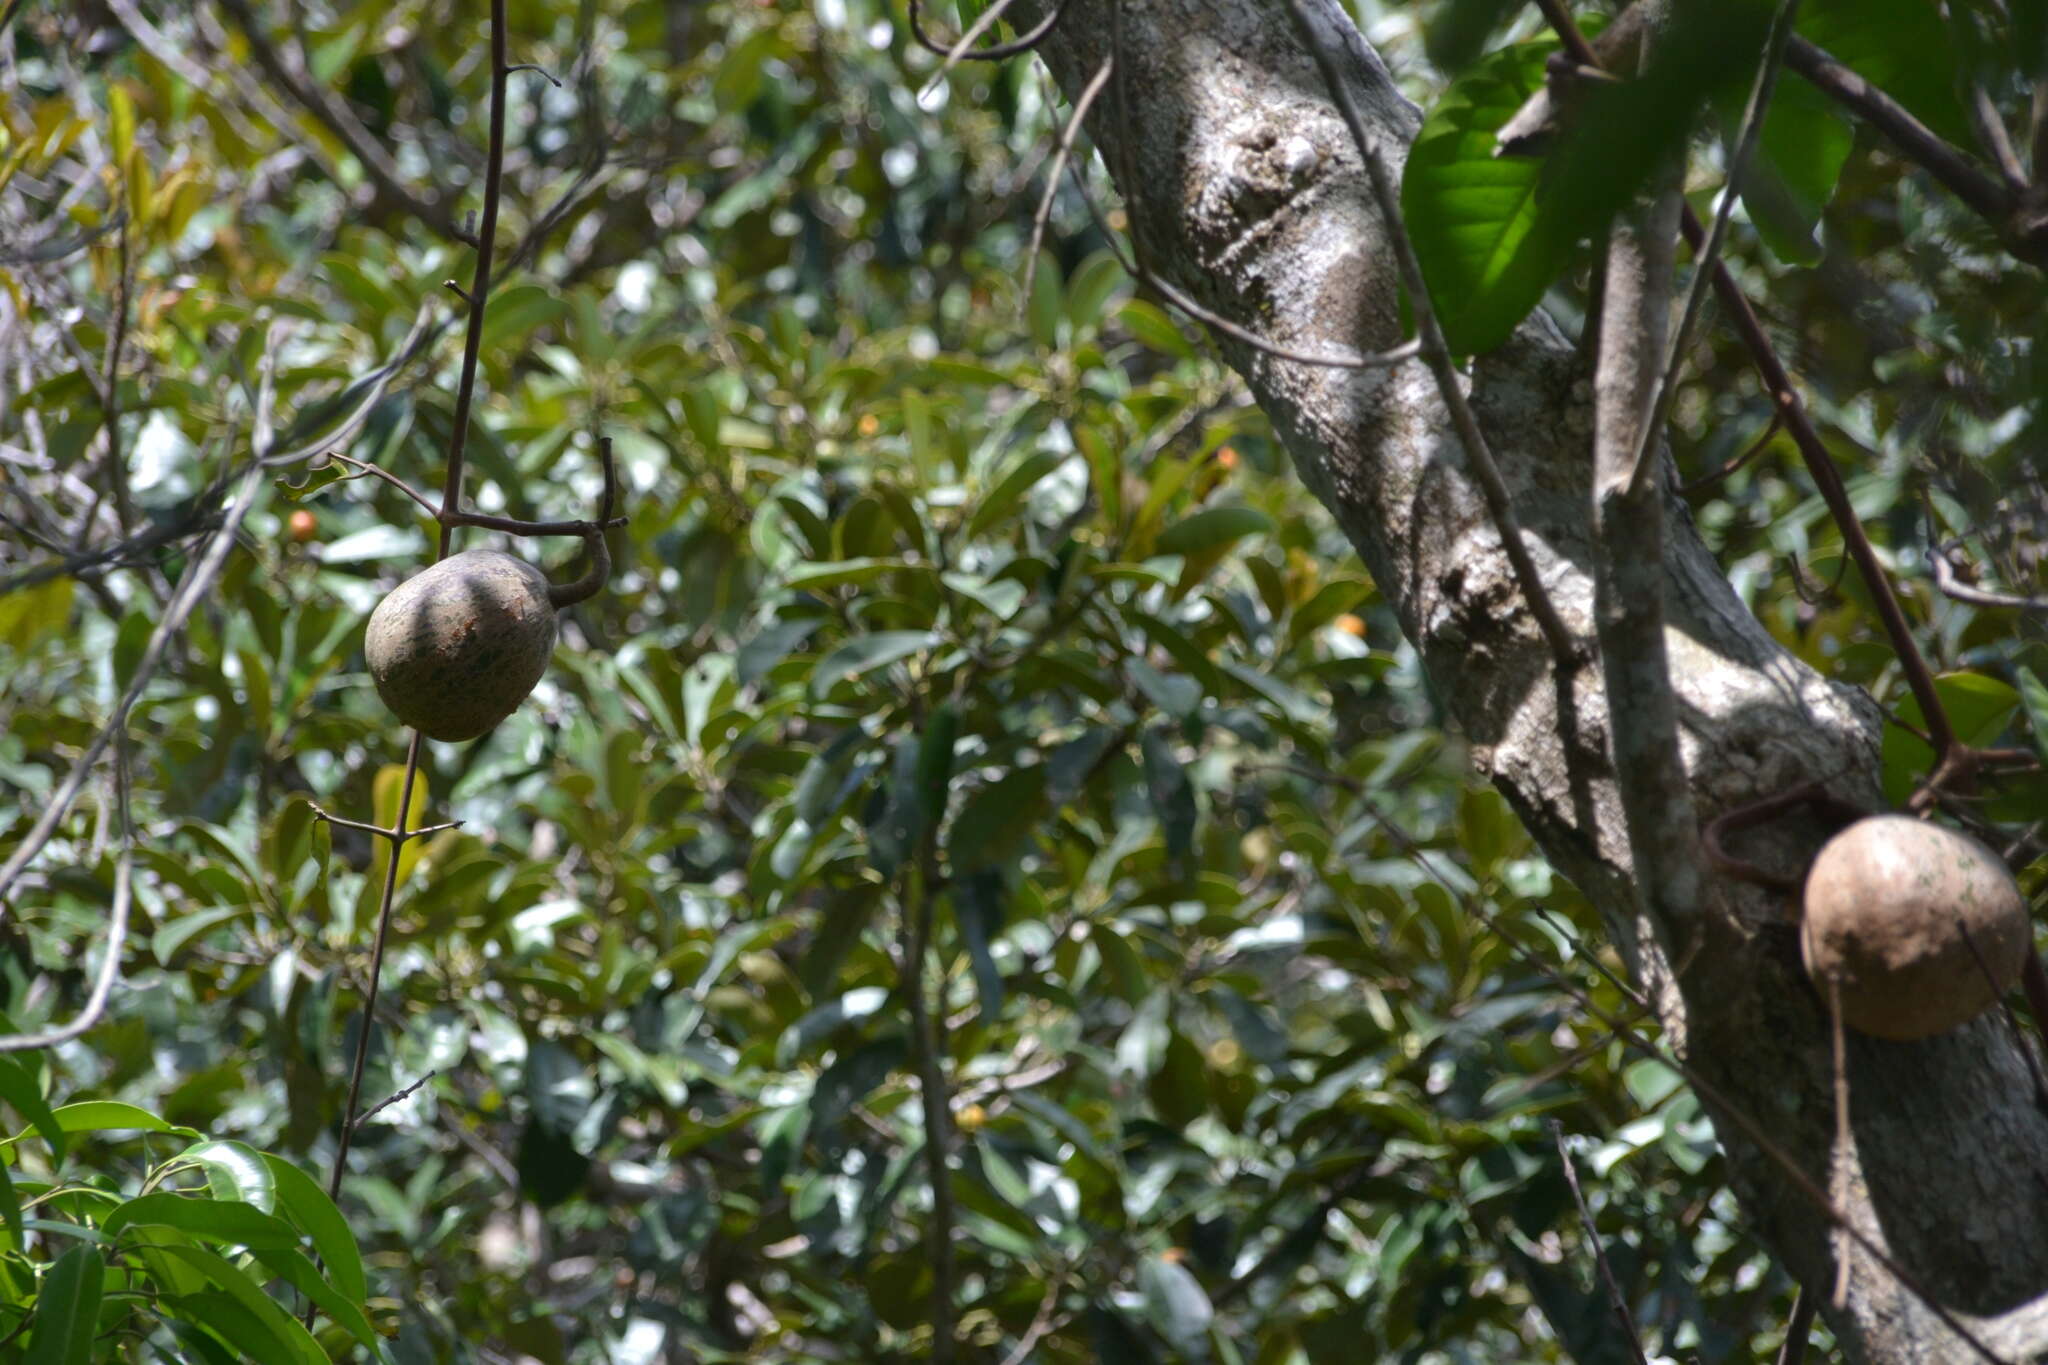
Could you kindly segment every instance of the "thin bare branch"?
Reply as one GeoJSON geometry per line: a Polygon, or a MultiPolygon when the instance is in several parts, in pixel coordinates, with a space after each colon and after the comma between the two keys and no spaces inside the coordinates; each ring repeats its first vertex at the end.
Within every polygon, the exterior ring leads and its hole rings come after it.
{"type": "Polygon", "coordinates": [[[39,1033],[0,1037],[0,1053],[34,1050],[51,1047],[81,1036],[100,1022],[119,976],[130,921],[134,843],[128,751],[125,735],[117,735],[114,744],[114,801],[121,842],[116,864],[113,897],[108,918],[107,939],[103,957],[84,1007],[69,1024],[39,1033]]]}
{"type": "Polygon", "coordinates": [[[1650,204],[1626,209],[1615,219],[1606,250],[1594,386],[1592,517],[1596,546],[1595,612],[1610,721],[1607,730],[1634,874],[1631,885],[1642,907],[1678,943],[1677,929],[1697,920],[1705,879],[1688,779],[1679,742],[1679,706],[1672,682],[1665,624],[1664,489],[1661,478],[1640,479],[1643,469],[1662,471],[1663,461],[1644,457],[1648,398],[1657,382],[1669,318],[1679,196],[1677,164],[1660,173],[1650,204]]]}
{"type": "Polygon", "coordinates": [[[1007,8],[1012,0],[997,0],[983,11],[955,43],[946,46],[932,37],[923,29],[920,0],[908,0],[907,8],[909,24],[914,40],[927,50],[944,58],[942,65],[919,92],[920,100],[962,59],[998,61],[1031,51],[1050,34],[1061,18],[1068,0],[1057,0],[1049,14],[1036,26],[1013,41],[979,48],[973,46],[976,40],[990,29],[1007,8]]]}
{"type": "Polygon", "coordinates": [[[380,1112],[405,1100],[435,1078],[439,1073],[437,1069],[431,1069],[416,1080],[367,1109],[355,1121],[355,1127],[359,1128],[380,1112]]]}
{"type": "Polygon", "coordinates": [[[508,54],[504,0],[492,0],[490,109],[482,222],[476,239],[476,259],[472,281],[466,297],[469,315],[452,421],[452,429],[441,508],[442,525],[436,557],[445,558],[450,551],[455,523],[449,519],[461,506],[465,456],[487,305],[491,288],[495,240],[502,190],[508,72],[508,54]]]}
{"type": "Polygon", "coordinates": [[[1962,582],[1949,556],[1956,548],[1955,542],[1931,546],[1929,553],[1929,567],[1938,590],[1954,600],[1977,606],[2040,612],[2048,612],[2048,597],[2018,595],[1982,589],[1962,582]]]}
{"type": "Polygon", "coordinates": [[[1785,1337],[1774,1365],[1802,1365],[1815,1313],[1815,1300],[1802,1285],[1795,1290],[1793,1307],[1788,1319],[1785,1337]]]}
{"type": "Polygon", "coordinates": [[[1579,1215],[1585,1236],[1594,1256],[1596,1267],[1617,1325],[1637,1365],[1647,1365],[1647,1359],[1634,1316],[1607,1257],[1590,1208],[1584,1196],[1561,1122],[1553,1117],[1549,1124],[1562,1169],[1579,1215]]]}
{"type": "Polygon", "coordinates": [[[464,822],[457,820],[413,830],[385,827],[335,816],[316,804],[307,802],[318,820],[341,827],[356,830],[400,844],[446,830],[460,828],[464,822]]]}
{"type": "Polygon", "coordinates": [[[1693,329],[1700,315],[1741,186],[1741,178],[1751,156],[1770,102],[1800,0],[1781,0],[1773,19],[1729,157],[1723,193],[1704,245],[1694,263],[1694,274],[1678,326],[1672,334],[1651,409],[1637,439],[1629,485],[1632,494],[1639,489],[1652,462],[1650,454],[1663,429],[1675,394],[1693,329]]]}
{"type": "Polygon", "coordinates": [[[2028,185],[2027,175],[1999,111],[1985,88],[1978,84],[1973,86],[1967,106],[1977,138],[1994,161],[2009,192],[2015,194],[2024,192],[2028,185]]]}
{"type": "Polygon", "coordinates": [[[1089,109],[1105,87],[1112,73],[1114,58],[1106,58],[1076,99],[1073,112],[1062,131],[1047,173],[1045,190],[1033,218],[1033,227],[1028,249],[1021,296],[1025,307],[1032,296],[1039,254],[1057,193],[1061,175],[1089,109]]]}
{"type": "Polygon", "coordinates": [[[1771,441],[1782,428],[1782,417],[1775,409],[1764,431],[1739,454],[1715,469],[1680,485],[1678,492],[1683,496],[1688,496],[1730,476],[1742,468],[1768,447],[1771,441]]]}
{"type": "MultiPolygon", "coordinates": [[[[395,821],[390,833],[393,843],[387,858],[372,946],[361,1024],[328,1189],[329,1198],[337,1198],[357,1125],[361,1091],[369,1047],[376,1028],[376,1013],[384,959],[401,861],[400,855],[418,772],[424,737],[416,730],[411,733],[395,821]]],[[[494,0],[494,7],[502,18],[503,0],[494,0]]]]}

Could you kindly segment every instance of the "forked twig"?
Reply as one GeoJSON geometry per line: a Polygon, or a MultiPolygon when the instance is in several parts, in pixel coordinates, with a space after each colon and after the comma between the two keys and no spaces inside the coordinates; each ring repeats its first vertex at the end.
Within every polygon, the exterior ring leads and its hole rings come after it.
{"type": "Polygon", "coordinates": [[[1607,1295],[1616,1322],[1637,1365],[1647,1365],[1647,1357],[1631,1310],[1604,1250],[1591,1210],[1583,1194],[1574,1163],[1567,1145],[1562,1122],[1553,1117],[1549,1125],[1566,1181],[1578,1211],[1584,1233],[1594,1255],[1597,1271],[1607,1295]]]}

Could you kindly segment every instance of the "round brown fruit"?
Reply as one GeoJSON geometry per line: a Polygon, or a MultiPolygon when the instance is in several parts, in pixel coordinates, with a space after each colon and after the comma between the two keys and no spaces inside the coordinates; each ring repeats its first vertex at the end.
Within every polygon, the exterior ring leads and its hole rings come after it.
{"type": "Polygon", "coordinates": [[[546,670],[556,638],[556,615],[546,579],[537,568],[513,556],[491,550],[472,550],[444,559],[399,585],[377,606],[368,623],[364,647],[379,695],[401,720],[433,740],[466,741],[488,732],[520,705],[546,670]]]}
{"type": "Polygon", "coordinates": [[[291,539],[295,542],[303,544],[315,539],[318,529],[317,517],[310,510],[302,508],[293,511],[288,520],[288,529],[291,539]]]}
{"type": "Polygon", "coordinates": [[[1858,821],[1828,841],[1814,860],[1803,891],[1802,954],[1809,974],[1825,997],[1837,987],[1844,1021],[1862,1033],[1893,1040],[1921,1039],[1953,1029],[1980,1013],[2015,984],[2031,946],[2031,926],[2020,888],[1997,854],[1966,834],[1901,815],[1879,815],[1858,821]]]}

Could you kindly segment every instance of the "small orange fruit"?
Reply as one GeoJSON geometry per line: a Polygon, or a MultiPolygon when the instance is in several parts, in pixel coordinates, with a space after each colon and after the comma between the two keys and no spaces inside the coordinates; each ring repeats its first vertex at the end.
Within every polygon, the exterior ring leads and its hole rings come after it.
{"type": "Polygon", "coordinates": [[[302,508],[293,511],[288,518],[288,530],[292,541],[303,544],[314,539],[318,531],[318,523],[314,513],[307,509],[302,508]]]}

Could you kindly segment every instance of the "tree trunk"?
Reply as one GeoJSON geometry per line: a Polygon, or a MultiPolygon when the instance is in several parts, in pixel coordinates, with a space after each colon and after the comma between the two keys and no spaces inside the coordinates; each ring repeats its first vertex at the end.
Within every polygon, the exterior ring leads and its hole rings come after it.
{"type": "MultiPolygon", "coordinates": [[[[1853,1150],[1834,1155],[1831,1047],[1824,1013],[1799,964],[1793,905],[1753,886],[1715,880],[1695,942],[1668,945],[1636,918],[1628,844],[1611,775],[1607,701],[1597,667],[1579,668],[1561,697],[1555,667],[1521,595],[1430,374],[1418,360],[1391,370],[1345,370],[1281,361],[1219,335],[1218,342],[1283,437],[1303,478],[1348,534],[1470,741],[1479,767],[1516,808],[1549,858],[1598,905],[1639,980],[1658,1000],[1668,1039],[1732,1107],[1751,1117],[1934,1299],[2005,1360],[2048,1356],[2048,1121],[2035,1109],[2025,1063],[1996,1011],[1949,1035],[1910,1045],[1849,1038],[1853,1150]]],[[[1356,150],[1283,6],[1264,0],[1122,0],[1073,0],[1039,51],[1072,100],[1121,41],[1122,71],[1092,107],[1088,128],[1117,179],[1148,264],[1215,312],[1278,343],[1303,350],[1386,349],[1401,341],[1396,268],[1356,150]]],[[[1816,777],[1842,797],[1878,809],[1879,709],[1861,692],[1831,684],[1785,652],[1738,599],[1675,498],[1666,507],[1666,635],[1692,799],[1701,819],[1816,777]]],[[[1540,315],[1472,367],[1469,389],[1554,602],[1581,639],[1594,637],[1590,374],[1555,325],[1540,315]]],[[[1816,1296],[1850,1359],[1884,1363],[1983,1358],[1874,1259],[1852,1252],[1845,1305],[1833,1307],[1835,1245],[1826,1215],[1740,1127],[1710,1103],[1738,1196],[1761,1239],[1816,1296]]],[[[1397,166],[1421,119],[1332,0],[1309,0],[1317,24],[1345,50],[1346,76],[1370,129],[1397,166]]],[[[1743,855],[1789,874],[1801,868],[1827,832],[1793,818],[1742,839],[1743,855]]]]}

